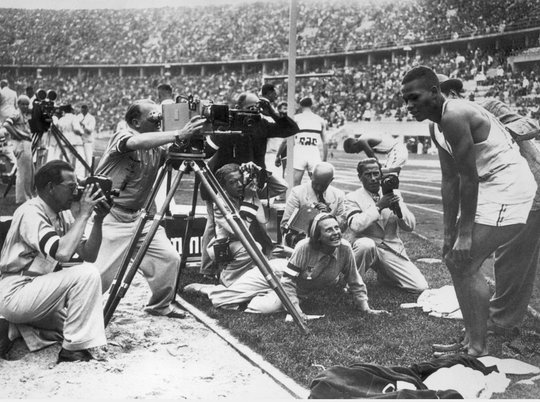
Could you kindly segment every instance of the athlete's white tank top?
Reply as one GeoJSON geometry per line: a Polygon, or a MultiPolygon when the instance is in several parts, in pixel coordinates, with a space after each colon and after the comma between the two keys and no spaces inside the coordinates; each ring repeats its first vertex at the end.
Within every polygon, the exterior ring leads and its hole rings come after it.
{"type": "MultiPolygon", "coordinates": [[[[479,143],[474,144],[476,159],[476,166],[479,178],[479,203],[493,201],[503,204],[517,204],[526,202],[533,198],[536,190],[536,183],[526,161],[521,155],[517,145],[505,128],[495,116],[476,104],[469,102],[489,119],[490,123],[490,131],[486,140],[479,143]]],[[[435,123],[434,128],[434,136],[439,145],[453,156],[452,149],[435,123]]],[[[443,104],[442,115],[444,116],[449,102],[468,102],[463,100],[448,100],[443,104]]]]}
{"type": "Polygon", "coordinates": [[[321,142],[321,134],[325,123],[324,119],[312,112],[308,110],[294,116],[294,120],[298,125],[300,130],[295,136],[295,146],[304,146],[309,147],[313,146],[317,147],[321,142]]]}

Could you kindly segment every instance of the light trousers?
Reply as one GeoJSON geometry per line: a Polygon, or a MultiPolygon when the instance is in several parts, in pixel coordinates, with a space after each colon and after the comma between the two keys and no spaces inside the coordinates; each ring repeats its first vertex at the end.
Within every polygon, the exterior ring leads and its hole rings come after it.
{"type": "MultiPolygon", "coordinates": [[[[160,315],[165,315],[171,311],[170,303],[174,300],[175,292],[174,286],[180,263],[180,256],[166,235],[164,229],[160,226],[154,236],[141,262],[139,271],[145,278],[151,290],[151,296],[145,310],[160,315]]],[[[101,274],[103,292],[107,291],[116,275],[124,255],[128,248],[131,239],[135,234],[138,221],[138,213],[130,214],[113,207],[110,212],[104,219],[102,226],[102,242],[97,259],[95,263],[101,274]]],[[[147,221],[137,244],[137,250],[141,245],[150,228],[152,221],[147,221]]],[[[132,256],[136,255],[136,251],[132,256]]]]}
{"type": "Polygon", "coordinates": [[[31,351],[37,350],[62,340],[62,348],[69,350],[80,350],[100,346],[106,344],[102,305],[102,297],[100,276],[94,264],[86,263],[36,277],[13,275],[4,276],[0,281],[0,315],[10,322],[10,338],[17,329],[31,351]]]}
{"type": "Polygon", "coordinates": [[[358,271],[363,279],[367,270],[372,268],[377,272],[379,280],[384,283],[415,292],[421,292],[429,287],[425,278],[418,268],[409,260],[394,253],[378,246],[371,238],[364,237],[355,240],[352,246],[356,261],[358,271]]]}

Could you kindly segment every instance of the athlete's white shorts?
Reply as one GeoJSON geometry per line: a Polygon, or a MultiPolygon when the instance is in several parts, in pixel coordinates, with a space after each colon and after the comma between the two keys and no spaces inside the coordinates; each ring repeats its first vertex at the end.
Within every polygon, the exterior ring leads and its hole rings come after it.
{"type": "Polygon", "coordinates": [[[525,224],[532,206],[533,200],[518,204],[503,204],[492,201],[488,202],[479,203],[477,207],[475,218],[475,223],[491,226],[507,226],[515,224],[525,224]]]}
{"type": "Polygon", "coordinates": [[[295,145],[294,152],[294,162],[293,167],[297,170],[307,170],[312,173],[314,167],[317,163],[321,162],[321,158],[319,148],[316,146],[301,146],[295,145]]]}

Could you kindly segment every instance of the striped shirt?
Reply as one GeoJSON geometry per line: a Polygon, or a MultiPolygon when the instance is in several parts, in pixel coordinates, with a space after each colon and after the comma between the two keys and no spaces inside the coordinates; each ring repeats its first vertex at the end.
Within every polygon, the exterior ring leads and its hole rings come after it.
{"type": "MultiPolygon", "coordinates": [[[[0,274],[28,273],[33,276],[45,274],[65,267],[82,263],[82,259],[75,253],[70,261],[60,266],[56,258],[56,254],[60,239],[69,229],[75,221],[69,209],[56,214],[40,197],[36,197],[23,204],[16,210],[1,253],[0,262],[0,274]]],[[[85,241],[84,237],[81,242],[85,241]]]]}

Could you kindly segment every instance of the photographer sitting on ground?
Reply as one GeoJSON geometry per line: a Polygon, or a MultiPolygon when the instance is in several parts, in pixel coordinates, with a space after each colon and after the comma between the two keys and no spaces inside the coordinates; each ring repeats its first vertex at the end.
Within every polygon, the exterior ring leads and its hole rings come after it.
{"type": "MultiPolygon", "coordinates": [[[[353,253],[349,243],[343,240],[338,222],[331,214],[321,213],[316,216],[311,223],[309,233],[309,239],[303,239],[296,246],[289,261],[282,259],[270,260],[271,265],[277,275],[282,277],[281,282],[285,292],[299,313],[306,318],[299,305],[301,299],[305,299],[313,291],[334,286],[340,289],[346,284],[353,297],[355,306],[361,311],[371,314],[388,313],[381,310],[373,310],[369,307],[366,287],[357,271],[353,253]]],[[[185,289],[199,292],[208,295],[214,306],[232,308],[248,302],[245,312],[266,314],[282,311],[284,308],[278,296],[271,288],[261,272],[257,269],[252,269],[244,274],[234,285],[228,288],[220,285],[203,285],[185,289]]]]}
{"type": "MultiPolygon", "coordinates": [[[[268,101],[260,100],[254,93],[244,92],[237,99],[237,109],[247,112],[260,112],[257,117],[268,116],[269,118],[253,119],[253,125],[246,127],[242,134],[213,135],[208,140],[207,155],[209,156],[215,153],[209,163],[210,171],[215,172],[224,165],[232,163],[240,164],[250,162],[266,170],[265,160],[268,138],[286,138],[298,132],[298,126],[292,119],[285,115],[280,115],[268,101]]],[[[216,268],[206,251],[209,240],[213,236],[214,226],[211,213],[213,206],[206,193],[201,191],[202,198],[206,200],[208,216],[207,223],[202,240],[202,260],[200,273],[206,275],[215,275],[216,268]]],[[[278,181],[278,177],[270,176],[269,182],[278,181]]],[[[277,192],[274,196],[280,195],[277,192]]]]}
{"type": "MultiPolygon", "coordinates": [[[[136,101],[129,106],[125,118],[128,128],[115,133],[111,138],[95,173],[110,177],[114,187],[120,190],[120,195],[115,199],[111,212],[103,222],[103,244],[96,262],[102,276],[103,290],[107,291],[111,284],[138,224],[140,214],[149,192],[153,185],[160,167],[166,161],[167,149],[161,146],[178,141],[190,139],[203,125],[204,119],[198,117],[187,123],[183,129],[175,131],[160,131],[161,123],[161,115],[160,106],[148,99],[136,101]]],[[[180,256],[166,235],[162,226],[158,228],[142,261],[139,269],[147,281],[151,291],[151,297],[145,309],[149,314],[166,316],[172,318],[184,318],[185,314],[173,303],[175,292],[174,285],[180,262],[180,256]]],[[[137,243],[139,248],[153,223],[149,219],[137,243]]]]}
{"type": "Polygon", "coordinates": [[[415,229],[415,217],[409,210],[397,190],[383,194],[381,184],[383,177],[379,163],[374,157],[359,161],[357,168],[358,176],[362,184],[360,188],[353,192],[347,194],[345,198],[345,206],[348,228],[344,236],[352,245],[360,274],[364,276],[366,271],[370,268],[376,269],[379,281],[414,292],[421,292],[429,287],[420,270],[411,262],[406,253],[404,245],[398,234],[398,228],[409,232],[415,229]]]}
{"type": "MultiPolygon", "coordinates": [[[[274,246],[266,230],[267,219],[261,202],[259,198],[259,192],[268,192],[270,197],[283,192],[288,188],[282,179],[275,180],[267,183],[267,188],[260,190],[262,184],[258,182],[264,178],[259,174],[263,171],[257,166],[250,162],[240,166],[236,164],[228,164],[220,168],[216,173],[216,178],[236,208],[240,212],[240,216],[248,228],[254,239],[259,245],[266,256],[272,255],[274,246]]],[[[250,256],[237,236],[227,222],[226,218],[220,210],[214,207],[212,213],[216,224],[214,237],[210,242],[207,250],[211,258],[217,263],[223,266],[220,276],[220,283],[226,287],[230,286],[247,271],[255,268],[255,263],[250,256]],[[214,251],[215,245],[227,241],[230,255],[227,261],[221,261],[214,251]]],[[[278,254],[283,250],[277,249],[278,254]]]]}
{"type": "Polygon", "coordinates": [[[102,239],[102,222],[109,209],[101,190],[92,185],[85,188],[81,198],[79,215],[74,219],[69,209],[77,192],[77,182],[72,166],[62,160],[48,162],[34,175],[38,196],[26,202],[15,211],[10,229],[7,235],[0,261],[0,313],[6,320],[0,318],[0,358],[5,358],[11,346],[11,340],[20,334],[31,352],[62,340],[58,361],[86,361],[93,358],[88,349],[106,344],[102,309],[101,284],[99,273],[94,264],[85,263],[95,261],[102,239]],[[95,210],[93,228],[87,240],[83,235],[86,223],[95,210]]]}

